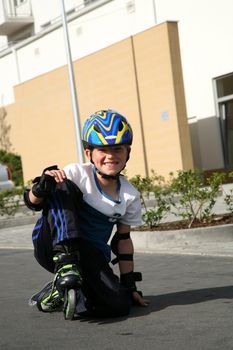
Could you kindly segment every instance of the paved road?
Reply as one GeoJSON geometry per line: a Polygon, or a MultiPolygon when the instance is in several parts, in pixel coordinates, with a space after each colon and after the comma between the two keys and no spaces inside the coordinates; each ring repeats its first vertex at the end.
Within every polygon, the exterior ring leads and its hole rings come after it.
{"type": "Polygon", "coordinates": [[[34,259],[26,227],[21,227],[8,230],[0,230],[0,272],[1,279],[0,296],[0,349],[5,350],[54,350],[75,349],[84,350],[138,349],[149,350],[153,349],[162,350],[212,350],[219,349],[224,350],[233,349],[233,336],[232,332],[233,324],[233,257],[193,255],[165,254],[152,254],[137,253],[135,257],[136,269],[142,271],[144,280],[140,285],[145,295],[152,302],[148,308],[135,307],[129,317],[116,319],[94,319],[70,321],[65,321],[61,313],[49,314],[44,314],[27,305],[27,301],[31,294],[39,289],[51,276],[38,265],[34,259]],[[7,232],[9,235],[7,243],[7,232]]]}

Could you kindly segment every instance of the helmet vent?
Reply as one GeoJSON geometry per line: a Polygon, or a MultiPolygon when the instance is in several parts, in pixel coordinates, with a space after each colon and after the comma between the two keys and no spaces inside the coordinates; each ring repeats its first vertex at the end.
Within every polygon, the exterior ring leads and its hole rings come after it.
{"type": "Polygon", "coordinates": [[[97,133],[101,133],[101,131],[98,124],[94,124],[94,129],[97,133]]]}
{"type": "Polygon", "coordinates": [[[124,125],[122,121],[120,121],[119,126],[119,131],[122,131],[124,127],[124,125]]]}

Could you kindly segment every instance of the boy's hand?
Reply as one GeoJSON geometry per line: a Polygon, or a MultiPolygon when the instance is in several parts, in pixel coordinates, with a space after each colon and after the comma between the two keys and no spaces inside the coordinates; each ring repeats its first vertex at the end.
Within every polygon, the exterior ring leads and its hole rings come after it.
{"type": "Polygon", "coordinates": [[[135,302],[137,304],[145,307],[149,305],[150,302],[142,297],[141,296],[138,292],[137,293],[136,291],[132,293],[133,299],[135,302]]]}
{"type": "Polygon", "coordinates": [[[45,168],[41,176],[37,177],[33,180],[34,185],[33,185],[29,195],[30,199],[32,203],[36,202],[37,204],[39,198],[40,202],[42,199],[47,197],[50,193],[52,191],[55,189],[57,183],[59,183],[63,182],[66,178],[65,172],[64,171],[59,169],[56,165],[45,168]]]}
{"type": "Polygon", "coordinates": [[[46,170],[45,173],[47,175],[49,175],[53,177],[57,183],[61,183],[66,179],[66,175],[64,171],[65,170],[46,170]]]}

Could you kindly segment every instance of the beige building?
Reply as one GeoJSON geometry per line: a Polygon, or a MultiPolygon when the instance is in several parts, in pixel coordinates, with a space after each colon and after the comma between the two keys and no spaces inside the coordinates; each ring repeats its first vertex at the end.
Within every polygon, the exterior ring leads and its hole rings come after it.
{"type": "MultiPolygon", "coordinates": [[[[134,130],[134,139],[131,158],[127,166],[127,175],[131,177],[137,174],[150,174],[151,169],[161,175],[166,175],[171,171],[190,169],[193,165],[190,138],[186,110],[180,53],[177,22],[165,22],[73,62],[77,90],[79,109],[82,124],[86,116],[97,110],[110,108],[118,111],[128,118],[134,130]]],[[[11,127],[11,140],[14,150],[22,156],[24,178],[25,182],[40,174],[41,170],[47,166],[57,163],[61,168],[68,163],[78,161],[77,150],[67,67],[64,66],[14,86],[15,103],[6,106],[7,120],[11,127]]]]}

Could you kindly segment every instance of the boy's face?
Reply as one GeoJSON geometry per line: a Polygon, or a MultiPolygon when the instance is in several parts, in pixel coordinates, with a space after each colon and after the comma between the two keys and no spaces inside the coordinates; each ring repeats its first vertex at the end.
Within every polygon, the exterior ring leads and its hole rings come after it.
{"type": "Polygon", "coordinates": [[[91,158],[97,169],[104,174],[113,176],[119,173],[125,166],[126,162],[128,158],[128,154],[129,150],[127,146],[123,145],[118,145],[120,146],[116,146],[96,147],[94,148],[91,155],[91,151],[87,149],[85,152],[88,159],[91,160],[91,158]]]}

